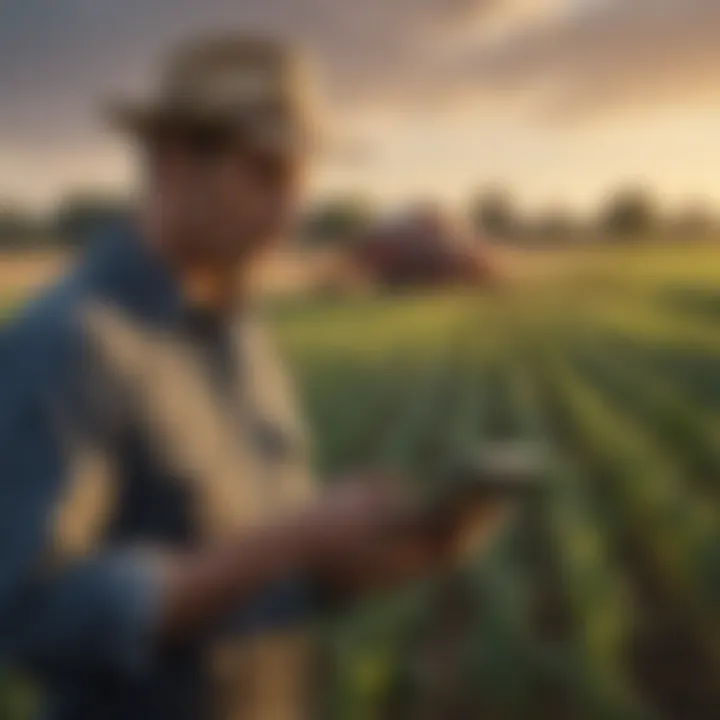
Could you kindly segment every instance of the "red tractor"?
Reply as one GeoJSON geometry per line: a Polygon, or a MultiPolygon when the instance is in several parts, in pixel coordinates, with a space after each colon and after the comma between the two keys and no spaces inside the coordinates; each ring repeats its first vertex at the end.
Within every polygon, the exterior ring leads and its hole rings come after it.
{"type": "Polygon", "coordinates": [[[377,227],[359,239],[354,246],[353,258],[361,273],[373,282],[388,286],[408,287],[460,285],[473,286],[489,284],[495,279],[496,274],[487,251],[471,233],[436,208],[424,206],[404,216],[377,227]]]}

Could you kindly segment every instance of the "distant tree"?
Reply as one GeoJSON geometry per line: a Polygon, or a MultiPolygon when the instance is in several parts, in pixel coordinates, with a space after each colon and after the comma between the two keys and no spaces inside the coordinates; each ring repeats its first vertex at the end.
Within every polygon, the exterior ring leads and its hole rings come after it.
{"type": "Polygon", "coordinates": [[[548,242],[564,242],[576,240],[581,233],[581,228],[578,219],[568,210],[559,207],[547,210],[534,219],[530,226],[530,234],[538,240],[548,242]]]}
{"type": "Polygon", "coordinates": [[[499,238],[506,238],[512,236],[517,230],[520,223],[515,205],[510,195],[502,190],[490,190],[472,201],[470,211],[473,224],[477,231],[481,234],[499,238]]]}
{"type": "Polygon", "coordinates": [[[629,188],[619,191],[610,197],[601,211],[599,221],[600,230],[608,235],[616,237],[635,238],[648,234],[656,227],[658,214],[655,202],[648,192],[642,189],[629,188]]]}
{"type": "Polygon", "coordinates": [[[718,219],[710,208],[703,204],[698,203],[689,205],[676,214],[672,221],[672,230],[675,235],[680,238],[689,240],[705,238],[712,234],[718,227],[718,219]]]}
{"type": "Polygon", "coordinates": [[[60,205],[52,221],[52,233],[59,243],[71,245],[79,245],[89,241],[94,234],[109,224],[117,221],[127,216],[130,210],[128,203],[121,199],[105,196],[89,194],[78,194],[66,198],[60,205]]]}
{"type": "Polygon", "coordinates": [[[311,244],[322,245],[337,243],[344,243],[367,231],[374,221],[376,215],[372,203],[363,197],[348,196],[329,199],[320,203],[310,210],[303,223],[302,232],[303,239],[311,244]]]}

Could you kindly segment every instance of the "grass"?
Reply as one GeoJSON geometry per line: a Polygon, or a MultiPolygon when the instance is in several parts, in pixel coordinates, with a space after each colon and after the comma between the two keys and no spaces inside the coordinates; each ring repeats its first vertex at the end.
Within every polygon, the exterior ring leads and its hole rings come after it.
{"type": "Polygon", "coordinates": [[[720,602],[720,542],[718,494],[717,413],[720,408],[720,345],[714,323],[720,312],[720,250],[709,246],[643,248],[589,249],[525,257],[516,282],[495,292],[430,295],[298,305],[278,314],[278,329],[297,376],[318,440],[319,465],[328,473],[339,472],[361,458],[390,459],[430,484],[453,452],[497,438],[543,441],[553,458],[544,499],[525,512],[489,556],[456,580],[456,592],[469,608],[452,652],[446,648],[454,605],[436,589],[414,599],[412,619],[381,605],[368,611],[376,626],[356,617],[348,620],[351,641],[336,646],[340,668],[332,717],[441,717],[464,710],[488,718],[707,718],[719,713],[720,633],[716,610],[720,602]],[[707,387],[716,376],[716,393],[697,393],[699,364],[707,387]],[[428,678],[422,669],[440,656],[445,669],[428,678]],[[367,663],[376,669],[375,681],[367,682],[367,663]],[[543,273],[530,272],[534,256],[543,273]],[[349,706],[366,710],[349,715],[349,706]],[[396,449],[383,456],[378,447],[396,449]]]}

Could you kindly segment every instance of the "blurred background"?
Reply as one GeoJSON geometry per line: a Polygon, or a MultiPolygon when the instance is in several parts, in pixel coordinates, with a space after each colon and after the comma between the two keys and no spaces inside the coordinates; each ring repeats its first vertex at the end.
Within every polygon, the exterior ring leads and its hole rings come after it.
{"type": "MultiPolygon", "coordinates": [[[[327,476],[359,462],[403,465],[422,483],[434,481],[453,457],[486,441],[528,439],[548,449],[546,492],[524,510],[484,561],[389,598],[373,601],[323,628],[327,660],[322,679],[323,717],[333,720],[670,718],[704,720],[720,717],[720,231],[720,4],[715,0],[170,0],[111,2],[107,0],[12,0],[0,4],[0,297],[3,315],[62,270],[95,227],[132,210],[135,171],[129,151],[97,119],[103,98],[144,87],[170,46],[187,37],[229,27],[280,35],[310,48],[327,85],[325,119],[347,151],[317,163],[303,222],[260,282],[313,426],[319,470],[327,476]]],[[[34,691],[7,673],[0,684],[0,719],[23,720],[32,711],[34,691]]]]}

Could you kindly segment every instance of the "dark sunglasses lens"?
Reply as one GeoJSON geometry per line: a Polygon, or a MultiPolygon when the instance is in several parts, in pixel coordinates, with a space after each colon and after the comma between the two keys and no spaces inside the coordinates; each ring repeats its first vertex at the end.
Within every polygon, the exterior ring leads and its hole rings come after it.
{"type": "Polygon", "coordinates": [[[192,133],[188,139],[189,145],[193,153],[197,158],[205,160],[211,160],[216,158],[225,151],[228,145],[228,139],[227,134],[216,130],[199,130],[192,133]]]}

